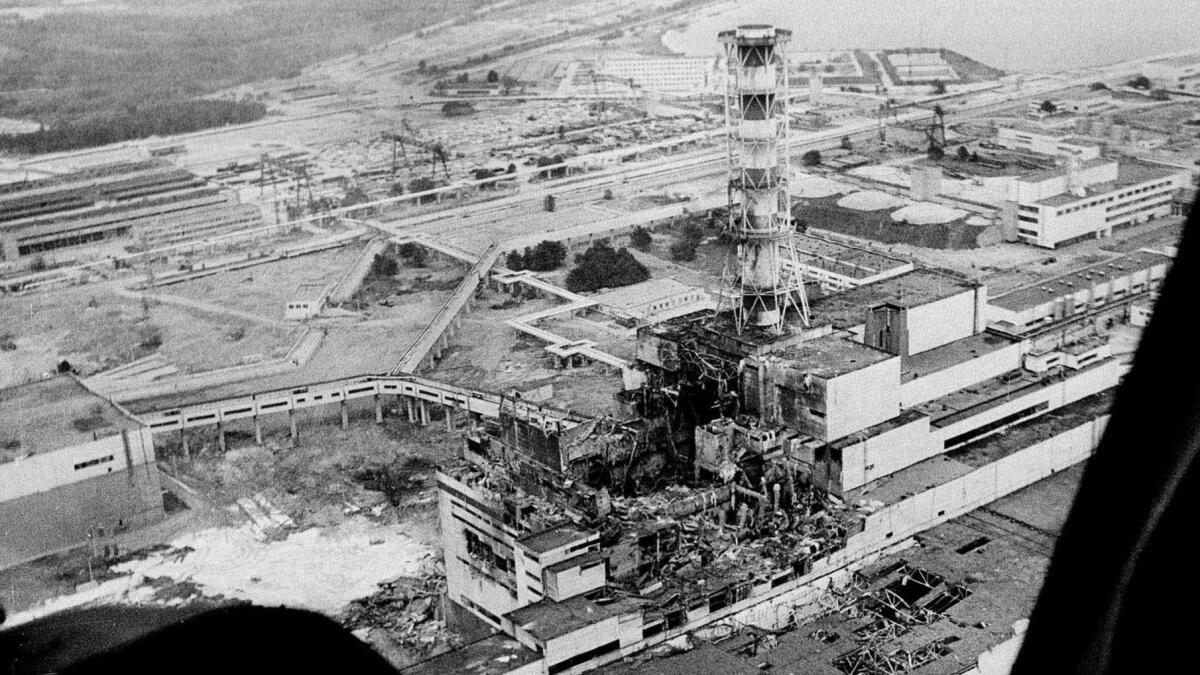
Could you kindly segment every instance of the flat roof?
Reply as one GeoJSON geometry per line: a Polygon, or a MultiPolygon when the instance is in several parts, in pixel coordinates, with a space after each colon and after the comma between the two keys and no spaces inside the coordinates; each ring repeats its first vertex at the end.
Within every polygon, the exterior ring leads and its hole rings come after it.
{"type": "Polygon", "coordinates": [[[539,660],[543,657],[505,634],[495,634],[411,666],[400,671],[406,675],[444,675],[448,673],[467,675],[502,675],[539,660]]]}
{"type": "Polygon", "coordinates": [[[77,445],[127,430],[138,429],[142,424],[104,398],[91,392],[71,376],[62,375],[0,390],[0,462],[11,461],[23,456],[48,452],[77,445]]]}
{"type": "Polygon", "coordinates": [[[884,304],[890,304],[906,308],[918,307],[974,289],[976,285],[972,282],[933,269],[919,268],[906,273],[815,299],[809,302],[810,312],[814,319],[832,324],[835,328],[846,329],[865,323],[866,310],[884,304]]]}
{"type": "Polygon", "coordinates": [[[524,547],[536,553],[542,553],[562,547],[572,543],[585,541],[597,533],[579,526],[571,522],[567,522],[544,531],[521,538],[517,541],[524,547]]]}
{"type": "Polygon", "coordinates": [[[325,284],[315,283],[305,283],[299,285],[293,293],[288,299],[289,302],[316,302],[321,300],[325,294],[325,284]]]}
{"type": "MultiPolygon", "coordinates": [[[[1068,174],[1068,167],[1063,166],[1033,171],[1020,176],[1018,180],[1025,183],[1039,183],[1068,174]]],[[[1084,170],[1108,164],[1118,163],[1118,171],[1121,164],[1114,160],[1106,159],[1101,157],[1080,162],[1079,169],[1084,170]]]]}
{"type": "Polygon", "coordinates": [[[842,335],[834,334],[807,341],[771,352],[769,358],[783,360],[794,368],[828,378],[863,369],[890,359],[899,357],[890,353],[852,340],[842,335]]]}
{"type": "Polygon", "coordinates": [[[641,612],[641,604],[627,599],[620,599],[600,605],[581,595],[558,602],[545,598],[533,604],[514,610],[506,615],[514,624],[529,632],[536,640],[547,641],[604,620],[621,614],[641,612]]]}
{"type": "Polygon", "coordinates": [[[697,287],[683,283],[672,277],[653,279],[608,291],[593,298],[601,304],[622,309],[628,309],[670,298],[673,298],[694,291],[697,287]]]}
{"type": "Polygon", "coordinates": [[[907,382],[918,377],[922,377],[981,357],[1012,345],[1020,340],[985,331],[908,357],[902,366],[901,383],[907,382]]]}
{"type": "MultiPolygon", "coordinates": [[[[1083,196],[1072,194],[1068,192],[1056,195],[1034,202],[1045,206],[1060,207],[1128,187],[1133,186],[1174,176],[1178,171],[1134,161],[1123,161],[1117,163],[1118,173],[1116,180],[1086,185],[1083,196]]],[[[1066,169],[1053,169],[1065,175],[1066,169]]]]}
{"type": "Polygon", "coordinates": [[[1172,258],[1164,254],[1150,251],[1137,251],[1066,274],[989,299],[989,304],[1011,311],[1020,311],[1052,302],[1058,298],[1075,293],[1098,284],[1148,269],[1158,265],[1171,263],[1172,258]]]}
{"type": "Polygon", "coordinates": [[[888,256],[856,246],[826,240],[804,235],[798,235],[794,239],[796,249],[801,262],[849,277],[859,279],[888,271],[910,266],[911,262],[888,256]]]}

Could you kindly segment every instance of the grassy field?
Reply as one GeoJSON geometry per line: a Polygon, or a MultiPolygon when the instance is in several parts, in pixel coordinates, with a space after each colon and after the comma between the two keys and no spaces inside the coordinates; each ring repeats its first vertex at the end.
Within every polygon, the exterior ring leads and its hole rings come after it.
{"type": "Polygon", "coordinates": [[[130,121],[142,118],[136,108],[184,101],[251,81],[298,76],[304,66],[341,54],[366,52],[372,46],[483,5],[487,0],[452,0],[436,3],[396,2],[389,0],[290,0],[286,2],[257,0],[177,0],[167,4],[156,0],[127,0],[121,3],[83,3],[65,6],[57,2],[30,0],[14,11],[10,3],[0,4],[0,16],[20,16],[20,20],[0,22],[0,116],[39,121],[51,127],[126,113],[130,121]]]}

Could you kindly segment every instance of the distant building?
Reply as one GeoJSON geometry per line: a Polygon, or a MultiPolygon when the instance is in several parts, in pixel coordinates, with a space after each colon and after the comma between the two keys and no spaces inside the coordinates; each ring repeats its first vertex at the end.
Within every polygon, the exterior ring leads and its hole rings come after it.
{"type": "Polygon", "coordinates": [[[1045,129],[1029,125],[1015,125],[998,128],[995,143],[1010,149],[1029,151],[1047,155],[1064,156],[1073,156],[1085,161],[1099,158],[1104,144],[1098,141],[1072,135],[1064,131],[1045,129]]]}
{"type": "Polygon", "coordinates": [[[1073,167],[1056,168],[1029,174],[1016,179],[1014,200],[1017,204],[1015,224],[1017,239],[1040,247],[1053,248],[1087,239],[1111,236],[1113,232],[1171,215],[1177,190],[1186,184],[1187,173],[1134,161],[1118,162],[1095,158],[1073,167]]]}
{"type": "Polygon", "coordinates": [[[1187,55],[1150,61],[1145,68],[1145,74],[1151,81],[1154,87],[1168,90],[1200,93],[1200,52],[1187,55]]]}
{"type": "Polygon", "coordinates": [[[1113,110],[1117,108],[1112,96],[1112,91],[1105,89],[1100,89],[1066,99],[1064,99],[1061,103],[1067,111],[1077,115],[1096,115],[1113,110]]]}
{"type": "Polygon", "coordinates": [[[709,91],[717,85],[717,60],[713,58],[681,57],[677,58],[615,58],[602,60],[597,70],[605,75],[632,81],[634,85],[643,89],[672,93],[688,93],[709,91]]]}
{"type": "Polygon", "coordinates": [[[297,321],[305,320],[318,315],[323,308],[327,298],[326,286],[322,284],[301,284],[287,300],[285,310],[285,319],[297,321]]]}
{"type": "Polygon", "coordinates": [[[72,377],[66,375],[0,390],[0,487],[0,568],[92,539],[99,547],[112,535],[162,519],[165,512],[150,427],[113,403],[92,393],[72,377]]]}
{"type": "Polygon", "coordinates": [[[989,325],[1012,334],[1023,335],[1076,318],[1085,319],[1105,308],[1122,307],[1132,303],[1148,304],[1150,295],[1159,288],[1173,260],[1169,256],[1151,251],[1139,251],[1007,293],[989,300],[987,313],[989,325]]]}
{"type": "Polygon", "coordinates": [[[161,160],[149,160],[101,165],[63,175],[0,186],[0,259],[11,261],[63,248],[120,238],[148,247],[152,247],[262,225],[262,215],[256,206],[238,204],[236,193],[210,185],[204,179],[161,160]]]}
{"type": "Polygon", "coordinates": [[[615,318],[632,326],[661,321],[702,309],[712,309],[715,304],[708,292],[701,288],[685,284],[673,278],[662,278],[649,280],[603,293],[594,298],[615,318]]]}

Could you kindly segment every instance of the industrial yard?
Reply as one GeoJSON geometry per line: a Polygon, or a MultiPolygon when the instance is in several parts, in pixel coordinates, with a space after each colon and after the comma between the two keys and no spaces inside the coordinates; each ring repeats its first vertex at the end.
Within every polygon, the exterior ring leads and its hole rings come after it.
{"type": "Polygon", "coordinates": [[[1068,513],[1173,264],[1200,179],[1200,106],[1195,53],[1173,52],[1053,73],[1006,72],[952,49],[919,45],[809,44],[769,17],[723,27],[705,51],[690,44],[689,27],[741,9],[705,0],[457,2],[426,8],[298,0],[346,30],[304,54],[320,28],[238,2],[150,11],[142,5],[32,3],[0,12],[13,52],[68,72],[79,55],[65,41],[102,15],[114,49],[94,52],[96,80],[116,82],[84,117],[73,87],[18,68],[0,99],[0,419],[0,646],[8,634],[26,640],[14,673],[56,672],[81,657],[33,635],[65,617],[120,616],[132,639],[212,608],[285,606],[324,614],[402,673],[550,674],[675,672],[1000,675],[1011,670],[1068,513]],[[119,62],[200,24],[229,29],[220,43],[188,45],[177,58],[217,49],[209,72],[167,63],[128,83],[119,62]],[[63,44],[34,44],[23,25],[58,26],[63,44]],[[160,100],[119,107],[142,86],[158,87],[160,100]]]}

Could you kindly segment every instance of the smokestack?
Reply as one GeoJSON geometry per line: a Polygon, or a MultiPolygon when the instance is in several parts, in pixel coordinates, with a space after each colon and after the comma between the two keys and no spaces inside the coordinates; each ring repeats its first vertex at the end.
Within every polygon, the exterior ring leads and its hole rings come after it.
{"type": "Polygon", "coordinates": [[[748,326],[765,327],[782,334],[788,308],[797,310],[805,327],[809,324],[808,307],[795,253],[787,184],[791,169],[788,147],[788,71],[784,45],[790,40],[791,32],[764,25],[745,25],[718,35],[725,48],[728,73],[725,99],[729,178],[729,220],[726,229],[732,241],[724,275],[727,292],[722,295],[722,304],[731,303],[738,333],[748,326]]]}

